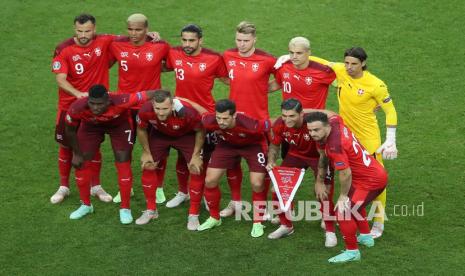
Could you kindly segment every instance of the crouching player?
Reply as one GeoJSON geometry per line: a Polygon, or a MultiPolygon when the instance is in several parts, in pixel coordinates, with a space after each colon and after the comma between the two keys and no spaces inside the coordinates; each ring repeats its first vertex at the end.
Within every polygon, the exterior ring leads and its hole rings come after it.
{"type": "MultiPolygon", "coordinates": [[[[318,171],[318,163],[319,155],[316,147],[316,143],[312,140],[308,132],[307,126],[304,120],[305,112],[300,101],[294,98],[290,98],[282,102],[281,107],[282,116],[274,122],[272,129],[271,142],[269,148],[267,170],[272,170],[276,163],[279,151],[280,145],[284,142],[289,145],[288,151],[281,165],[282,167],[311,168],[315,177],[318,171]]],[[[330,195],[325,201],[321,201],[322,206],[323,220],[325,224],[325,247],[333,247],[337,245],[337,239],[335,233],[334,221],[330,220],[328,215],[334,217],[332,197],[334,188],[333,173],[333,169],[327,171],[327,176],[325,179],[326,192],[330,195]]],[[[285,213],[281,212],[278,214],[281,225],[277,230],[269,234],[268,238],[273,239],[278,239],[291,234],[294,232],[293,224],[290,219],[291,211],[285,213]]],[[[273,192],[273,201],[278,202],[277,194],[273,192]]],[[[328,111],[328,115],[333,113],[328,111]]]]}
{"type": "MultiPolygon", "coordinates": [[[[205,136],[205,132],[202,127],[200,113],[190,103],[182,101],[183,107],[177,111],[175,109],[172,94],[168,91],[157,91],[153,100],[144,104],[139,111],[137,123],[138,123],[137,136],[142,146],[143,150],[141,158],[142,170],[142,186],[146,201],[147,208],[140,217],[136,220],[136,224],[140,225],[149,223],[153,219],[158,217],[156,202],[156,191],[157,175],[155,169],[159,162],[168,158],[170,148],[175,148],[184,159],[189,161],[188,168],[191,174],[189,182],[190,206],[187,227],[190,230],[196,230],[199,225],[198,217],[203,191],[203,187],[205,176],[201,154],[204,143],[205,136]],[[146,132],[149,124],[152,126],[150,133],[146,132]]],[[[209,157],[204,157],[206,161],[209,157]]]]}
{"type": "Polygon", "coordinates": [[[90,186],[92,171],[90,162],[104,140],[105,134],[109,134],[115,158],[115,164],[118,176],[118,182],[122,200],[120,206],[120,220],[122,224],[130,224],[133,219],[130,209],[130,193],[132,186],[132,175],[130,159],[133,144],[132,121],[129,115],[129,108],[145,101],[153,97],[155,91],[146,91],[130,94],[110,95],[104,85],[94,85],[89,90],[89,96],[75,101],[71,106],[66,116],[66,134],[70,142],[73,153],[72,163],[76,170],[76,181],[79,191],[82,205],[70,215],[70,219],[79,219],[94,211],[90,201],[90,186]]]}
{"type": "Polygon", "coordinates": [[[329,259],[329,263],[342,263],[359,260],[361,256],[357,246],[357,242],[368,247],[374,246],[374,239],[370,234],[370,230],[366,215],[365,207],[377,197],[386,188],[388,177],[384,168],[358,141],[352,133],[344,124],[341,117],[337,116],[328,117],[324,112],[312,112],[305,118],[310,135],[317,143],[318,150],[320,154],[318,175],[315,185],[316,196],[322,200],[326,199],[328,195],[325,188],[324,179],[329,160],[339,173],[340,189],[340,195],[336,204],[336,217],[345,241],[346,249],[343,253],[329,259]],[[358,230],[360,234],[356,236],[358,230]]]}
{"type": "Polygon", "coordinates": [[[236,113],[236,107],[235,103],[226,99],[218,101],[215,105],[215,113],[207,114],[203,116],[202,121],[204,128],[208,131],[214,132],[218,137],[218,142],[209,162],[206,174],[204,194],[210,211],[210,217],[197,229],[200,231],[206,230],[221,225],[221,221],[219,211],[219,205],[221,197],[221,193],[218,185],[221,178],[225,173],[227,169],[231,169],[240,161],[241,157],[246,159],[250,173],[250,181],[253,191],[254,221],[251,233],[251,237],[261,237],[264,233],[264,227],[262,224],[266,198],[264,192],[264,180],[266,171],[265,167],[266,161],[265,155],[267,146],[266,134],[270,128],[270,122],[267,120],[257,120],[242,114],[236,113]]]}

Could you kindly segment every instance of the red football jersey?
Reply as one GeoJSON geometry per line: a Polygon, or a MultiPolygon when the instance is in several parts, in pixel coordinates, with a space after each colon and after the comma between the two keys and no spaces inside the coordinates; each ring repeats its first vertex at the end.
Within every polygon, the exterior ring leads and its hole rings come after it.
{"type": "MultiPolygon", "coordinates": [[[[87,92],[92,85],[99,84],[109,87],[109,67],[110,65],[108,49],[111,42],[116,36],[110,35],[97,35],[88,46],[82,47],[76,44],[73,37],[63,42],[56,47],[52,64],[52,72],[56,74],[61,73],[67,74],[67,81],[77,89],[82,92],[87,92]]],[[[72,102],[77,99],[73,96],[68,94],[63,89],[59,88],[59,95],[58,108],[61,110],[67,110],[70,106],[72,102]]]]}
{"type": "Polygon", "coordinates": [[[233,128],[224,130],[219,128],[216,119],[216,113],[206,113],[202,118],[202,123],[205,129],[210,132],[215,132],[218,137],[222,140],[230,144],[235,145],[239,145],[261,144],[266,142],[266,134],[270,128],[270,124],[269,120],[258,120],[250,117],[244,114],[237,114],[236,119],[236,124],[233,128]]]}
{"type": "Polygon", "coordinates": [[[342,170],[350,167],[352,174],[352,185],[356,188],[368,190],[375,190],[383,188],[387,183],[387,173],[383,166],[358,142],[354,135],[343,123],[342,118],[338,116],[330,117],[331,132],[327,139],[326,143],[322,144],[317,143],[318,148],[324,149],[328,157],[336,170],[342,170]]]}
{"type": "Polygon", "coordinates": [[[138,113],[137,118],[137,123],[139,127],[143,128],[147,128],[148,125],[151,124],[154,130],[158,131],[166,135],[175,137],[179,137],[189,133],[193,132],[197,129],[201,129],[201,117],[199,113],[191,106],[186,102],[182,101],[183,107],[180,112],[173,111],[172,115],[168,117],[166,121],[160,121],[154,111],[152,103],[150,102],[143,104],[138,113]]]}
{"type": "Polygon", "coordinates": [[[119,65],[118,76],[118,87],[117,91],[120,93],[135,93],[139,91],[157,89],[161,88],[161,83],[162,61],[167,59],[169,48],[169,44],[163,41],[153,42],[146,42],[140,46],[136,46],[131,43],[127,37],[124,37],[116,40],[110,44],[110,49],[111,57],[117,60],[119,65]]]}
{"type": "Polygon", "coordinates": [[[302,102],[303,108],[324,109],[325,108],[329,85],[333,82],[336,76],[333,70],[329,67],[310,60],[308,67],[302,70],[296,69],[291,62],[285,63],[278,71],[276,75],[276,81],[281,85],[283,100],[290,98],[295,98],[302,102]]]}
{"type": "Polygon", "coordinates": [[[142,91],[134,94],[110,94],[110,104],[107,110],[103,114],[97,115],[93,114],[89,108],[87,102],[88,98],[87,97],[76,100],[70,107],[66,116],[66,123],[73,126],[78,126],[80,121],[96,124],[116,125],[128,115],[128,109],[133,106],[147,101],[146,91],[142,91]]]}
{"type": "Polygon", "coordinates": [[[237,49],[226,50],[223,55],[224,61],[227,68],[230,81],[230,93],[229,98],[236,103],[237,110],[246,114],[254,118],[263,120],[269,118],[268,105],[268,84],[271,74],[275,74],[274,65],[277,59],[270,54],[258,49],[249,57],[241,57],[237,49]]]}
{"type": "Polygon", "coordinates": [[[202,106],[210,112],[214,112],[215,108],[215,102],[212,93],[215,78],[222,77],[227,77],[227,72],[221,55],[209,49],[203,48],[197,56],[192,56],[186,55],[180,46],[170,49],[166,67],[175,70],[176,87],[175,94],[177,96],[186,98],[202,106]]]}
{"type": "Polygon", "coordinates": [[[285,140],[289,145],[289,150],[287,154],[306,160],[310,158],[318,158],[319,154],[316,147],[316,143],[312,140],[310,136],[305,122],[303,122],[301,126],[297,128],[290,128],[286,126],[282,118],[278,118],[274,123],[272,128],[272,132],[271,143],[275,145],[279,145],[285,140]]]}

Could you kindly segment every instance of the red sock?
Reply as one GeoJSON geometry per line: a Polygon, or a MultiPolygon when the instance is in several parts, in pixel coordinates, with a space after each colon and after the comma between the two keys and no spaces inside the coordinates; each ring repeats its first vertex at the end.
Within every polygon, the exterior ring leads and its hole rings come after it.
{"type": "Polygon", "coordinates": [[[90,206],[91,205],[90,198],[90,182],[91,176],[90,161],[85,161],[80,169],[76,169],[75,171],[75,175],[76,183],[78,187],[80,196],[80,198],[83,204],[90,206]]]}
{"type": "MultiPolygon", "coordinates": [[[[279,210],[278,216],[280,220],[280,224],[283,225],[288,226],[286,227],[292,228],[293,226],[292,222],[286,217],[286,213],[289,213],[291,212],[289,211],[285,213],[284,211],[279,210]]],[[[277,194],[273,192],[272,194],[273,206],[275,206],[276,205],[278,209],[279,209],[279,204],[277,194]]]]}
{"type": "Polygon", "coordinates": [[[91,169],[92,173],[91,178],[91,186],[95,186],[100,185],[100,174],[102,163],[102,156],[100,151],[99,149],[93,158],[90,162],[91,169]]]}
{"type": "Polygon", "coordinates": [[[346,249],[350,250],[354,250],[358,249],[356,234],[357,230],[357,225],[352,215],[344,216],[346,215],[342,214],[338,211],[336,213],[338,224],[339,222],[339,227],[343,235],[344,241],[345,241],[346,249]]]}
{"type": "Polygon", "coordinates": [[[210,211],[210,216],[218,220],[220,219],[219,212],[219,205],[221,198],[221,192],[218,186],[215,186],[217,187],[211,188],[205,187],[204,191],[204,195],[207,201],[208,206],[210,211]]]}
{"type": "Polygon", "coordinates": [[[60,179],[60,186],[70,187],[69,186],[69,177],[71,169],[72,163],[71,165],[72,157],[72,151],[71,149],[60,146],[59,148],[58,157],[58,167],[60,179]]]}
{"type": "Polygon", "coordinates": [[[178,191],[183,193],[186,194],[188,193],[188,188],[189,172],[187,167],[187,163],[184,158],[178,155],[178,158],[176,164],[176,172],[178,183],[178,191]]]}
{"type": "Polygon", "coordinates": [[[231,200],[236,201],[241,201],[241,188],[243,175],[240,163],[238,163],[238,165],[232,169],[228,169],[227,172],[227,176],[228,184],[230,188],[231,196],[231,200]]]}
{"type": "Polygon", "coordinates": [[[369,234],[370,232],[369,223],[368,225],[366,210],[365,208],[360,208],[359,211],[359,213],[363,219],[358,220],[360,219],[355,218],[356,223],[360,234],[369,234]]]}
{"type": "Polygon", "coordinates": [[[320,211],[321,211],[325,225],[325,228],[326,232],[335,232],[335,224],[334,220],[335,216],[334,206],[333,199],[334,189],[334,185],[332,185],[327,200],[323,201],[320,201],[321,205],[320,211]]]}
{"type": "Polygon", "coordinates": [[[164,160],[159,161],[157,168],[156,167],[155,171],[157,175],[157,181],[156,186],[161,188],[162,186],[163,188],[163,183],[165,175],[166,169],[167,159],[162,159],[164,160]]]}
{"type": "Polygon", "coordinates": [[[145,170],[145,168],[142,172],[142,179],[141,177],[142,186],[145,197],[146,202],[147,210],[155,210],[157,209],[156,202],[156,191],[157,175],[155,170],[145,170]]]}
{"type": "Polygon", "coordinates": [[[121,200],[120,208],[123,209],[129,209],[130,207],[130,196],[132,185],[132,173],[130,160],[125,162],[115,162],[116,169],[117,169],[119,189],[120,190],[121,200]]]}
{"type": "Polygon", "coordinates": [[[266,197],[264,191],[260,192],[252,192],[253,210],[253,222],[255,223],[259,222],[263,222],[266,208],[266,197]]]}
{"type": "Polygon", "coordinates": [[[190,178],[189,184],[190,206],[189,211],[189,215],[199,215],[201,202],[203,194],[204,182],[205,178],[205,174],[196,175],[192,174],[190,178]]]}

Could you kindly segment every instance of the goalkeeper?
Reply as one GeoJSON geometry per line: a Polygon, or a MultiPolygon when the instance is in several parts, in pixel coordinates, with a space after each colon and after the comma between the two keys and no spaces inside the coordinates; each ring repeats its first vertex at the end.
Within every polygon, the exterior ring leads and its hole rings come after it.
{"type": "MultiPolygon", "coordinates": [[[[392,100],[388,92],[387,87],[384,82],[366,70],[367,66],[366,63],[367,55],[364,49],[356,47],[345,50],[344,57],[344,63],[335,63],[311,56],[309,59],[322,63],[331,67],[337,75],[337,94],[339,105],[339,113],[345,123],[369,153],[375,155],[376,159],[382,164],[382,159],[394,159],[397,157],[396,138],[397,114],[392,100]],[[374,110],[380,107],[384,111],[386,116],[386,141],[381,145],[381,140],[380,131],[374,110]]],[[[371,235],[375,238],[379,237],[383,234],[386,200],[386,189],[374,201],[378,201],[377,209],[375,214],[374,223],[371,230],[371,235]]],[[[287,55],[281,57],[274,67],[279,67],[288,59],[287,55]]]]}

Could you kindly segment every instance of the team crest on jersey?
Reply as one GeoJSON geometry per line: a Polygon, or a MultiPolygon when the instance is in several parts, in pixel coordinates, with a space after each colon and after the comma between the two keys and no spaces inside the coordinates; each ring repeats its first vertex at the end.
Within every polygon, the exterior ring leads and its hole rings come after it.
{"type": "Polygon", "coordinates": [[[74,122],[73,121],[69,114],[66,115],[66,120],[70,123],[74,122]]]}
{"type": "Polygon", "coordinates": [[[288,73],[284,73],[283,76],[284,79],[289,79],[290,78],[290,74],[288,73]]]}
{"type": "Polygon", "coordinates": [[[182,60],[176,60],[175,63],[176,66],[182,66],[183,62],[182,64],[182,60]]]}
{"type": "Polygon", "coordinates": [[[246,135],[245,133],[239,133],[238,136],[243,138],[247,136],[246,135]]]}
{"type": "Polygon", "coordinates": [[[128,56],[128,52],[121,52],[120,54],[121,58],[127,58],[128,56]]]}
{"type": "Polygon", "coordinates": [[[102,53],[101,49],[98,47],[94,49],[94,51],[96,55],[96,56],[100,56],[102,53]]]}
{"type": "Polygon", "coordinates": [[[228,66],[236,66],[236,62],[233,60],[231,62],[230,60],[228,64],[230,65],[228,66]]]}
{"type": "Polygon", "coordinates": [[[201,71],[205,71],[207,66],[206,63],[200,63],[199,66],[199,70],[201,71]]]}
{"type": "Polygon", "coordinates": [[[147,61],[151,61],[152,60],[154,55],[153,54],[152,52],[148,52],[147,54],[146,52],[146,59],[147,61]]]}
{"type": "Polygon", "coordinates": [[[255,73],[256,72],[259,70],[259,64],[257,63],[253,63],[252,65],[252,69],[255,73]]]}
{"type": "Polygon", "coordinates": [[[285,132],[282,134],[286,137],[290,137],[290,133],[289,132],[285,132]]]}
{"type": "Polygon", "coordinates": [[[361,95],[360,96],[364,94],[365,91],[362,89],[358,89],[357,93],[359,94],[357,95],[361,95]]]}
{"type": "Polygon", "coordinates": [[[310,135],[308,134],[304,134],[304,136],[303,136],[305,141],[309,141],[310,139],[310,135]]]}
{"type": "Polygon", "coordinates": [[[81,59],[80,55],[74,55],[73,57],[72,55],[72,60],[75,62],[79,60],[81,60],[81,59]]]}
{"type": "Polygon", "coordinates": [[[305,78],[305,82],[307,85],[311,85],[312,81],[312,78],[309,76],[305,78]]]}
{"type": "Polygon", "coordinates": [[[177,130],[181,128],[180,127],[179,125],[174,125],[172,126],[173,130],[177,130]]]}
{"type": "Polygon", "coordinates": [[[54,61],[52,66],[53,70],[59,70],[61,67],[61,63],[58,61],[54,61]]]}

